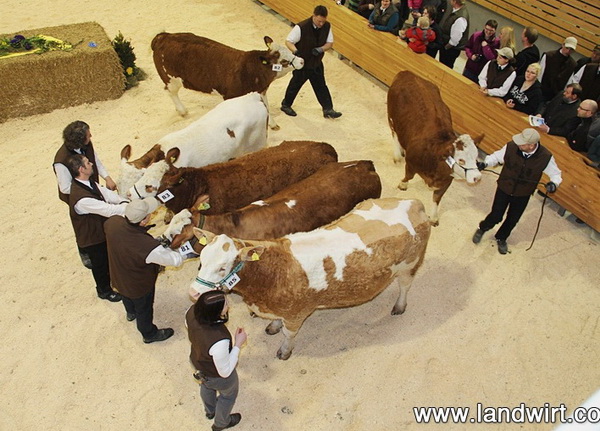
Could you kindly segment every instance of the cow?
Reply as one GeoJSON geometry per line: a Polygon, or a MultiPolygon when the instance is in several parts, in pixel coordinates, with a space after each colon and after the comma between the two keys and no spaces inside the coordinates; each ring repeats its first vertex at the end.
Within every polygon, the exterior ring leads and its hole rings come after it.
{"type": "Polygon", "coordinates": [[[132,149],[130,144],[125,145],[121,151],[121,168],[119,176],[116,182],[119,194],[123,197],[127,197],[127,194],[130,189],[142,176],[146,168],[155,162],[165,159],[165,154],[160,144],[156,144],[142,156],[135,160],[129,161],[132,149]]]}
{"type": "MultiPolygon", "coordinates": [[[[205,216],[195,209],[188,213],[192,220],[191,224],[187,225],[182,233],[174,237],[171,243],[171,248],[176,249],[189,240],[195,239],[193,233],[193,226],[218,234],[222,233],[239,238],[260,239],[274,239],[290,233],[309,231],[329,223],[347,213],[358,203],[368,198],[379,198],[381,194],[381,183],[372,161],[361,160],[326,164],[315,173],[268,198],[253,203],[243,208],[225,213],[205,216]]],[[[202,246],[196,241],[192,241],[195,252],[200,254],[202,246]]]]}
{"type": "MultiPolygon", "coordinates": [[[[292,54],[288,48],[274,43],[270,37],[265,36],[264,41],[268,50],[242,51],[191,33],[159,33],[152,40],[153,59],[158,73],[175,105],[177,112],[184,117],[188,112],[177,95],[181,87],[206,93],[218,92],[224,99],[235,98],[254,91],[264,94],[266,101],[266,92],[273,80],[283,76],[293,69],[302,69],[305,60],[292,54]]],[[[268,125],[273,129],[279,128],[271,116],[268,125]]]]}
{"type": "Polygon", "coordinates": [[[321,142],[299,141],[285,141],[280,144],[223,163],[219,163],[199,168],[171,168],[162,178],[157,197],[164,196],[163,192],[168,191],[171,197],[164,201],[166,208],[175,213],[194,206],[197,200],[207,196],[211,207],[202,213],[207,214],[219,214],[241,208],[255,201],[269,197],[292,184],[301,180],[316,172],[323,165],[337,161],[337,153],[331,145],[321,142]]]}
{"type": "Polygon", "coordinates": [[[197,120],[181,130],[170,133],[159,140],[158,144],[167,154],[165,160],[158,161],[149,166],[143,174],[129,190],[129,196],[136,198],[142,198],[154,195],[162,177],[171,165],[178,167],[200,167],[219,162],[223,162],[236,157],[262,149],[267,145],[267,128],[268,111],[260,93],[253,92],[245,95],[224,101],[197,120]]]}
{"type": "Polygon", "coordinates": [[[392,315],[402,314],[406,308],[406,298],[414,277],[423,260],[431,229],[431,225],[421,201],[385,198],[366,200],[358,204],[352,211],[326,226],[307,232],[290,234],[277,239],[260,241],[231,238],[225,234],[217,235],[195,227],[195,233],[199,241],[206,244],[200,255],[201,266],[190,288],[191,299],[197,299],[202,292],[212,289],[220,289],[227,293],[236,291],[256,315],[272,320],[265,331],[269,334],[275,334],[283,328],[284,340],[277,353],[278,358],[284,360],[289,358],[294,347],[294,338],[303,323],[316,309],[349,307],[367,303],[395,281],[399,284],[400,294],[391,312],[392,315]]]}
{"type": "Polygon", "coordinates": [[[484,138],[483,134],[474,140],[469,135],[464,134],[457,137],[453,130],[450,110],[443,101],[437,86],[409,71],[402,71],[396,75],[387,95],[388,122],[394,139],[394,162],[398,162],[405,156],[405,176],[397,187],[402,190],[406,190],[409,181],[417,174],[433,189],[433,208],[430,218],[433,225],[437,226],[439,222],[438,209],[440,200],[449,187],[454,178],[465,179],[470,184],[477,184],[481,178],[481,174],[477,168],[476,163],[478,152],[476,145],[484,138]],[[415,118],[415,111],[422,110],[419,116],[415,118]]]}

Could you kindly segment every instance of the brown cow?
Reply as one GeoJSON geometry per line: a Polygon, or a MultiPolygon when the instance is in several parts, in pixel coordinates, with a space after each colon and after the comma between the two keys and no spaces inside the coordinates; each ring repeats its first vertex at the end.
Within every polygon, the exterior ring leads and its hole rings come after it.
{"type": "Polygon", "coordinates": [[[457,137],[453,130],[450,110],[442,100],[438,87],[429,81],[419,77],[408,71],[402,71],[397,74],[388,92],[387,102],[388,106],[388,120],[394,139],[394,161],[399,162],[405,155],[405,176],[397,188],[406,191],[408,182],[417,174],[433,189],[433,209],[430,219],[433,225],[438,225],[439,220],[438,211],[439,202],[454,178],[465,179],[470,184],[478,183],[482,175],[477,168],[476,163],[478,152],[476,145],[483,139],[483,135],[474,140],[468,135],[464,134],[457,137]]]}
{"type": "MultiPolygon", "coordinates": [[[[254,91],[264,94],[267,107],[266,92],[272,81],[284,75],[293,69],[302,69],[305,60],[292,54],[287,47],[275,44],[270,37],[265,36],[264,41],[269,50],[241,51],[212,40],[189,33],[160,33],[155,36],[151,43],[155,67],[181,116],[187,115],[187,111],[177,95],[181,87],[207,93],[215,91],[227,99],[234,98],[254,91]]],[[[273,130],[278,128],[274,119],[269,115],[269,125],[273,130]]]]}
{"type": "Polygon", "coordinates": [[[191,208],[198,199],[204,195],[208,195],[210,207],[204,214],[219,214],[243,207],[257,200],[269,197],[292,184],[301,180],[316,172],[323,165],[337,161],[337,153],[331,145],[321,142],[299,141],[284,141],[279,145],[254,152],[223,163],[218,163],[199,168],[178,168],[172,167],[163,175],[157,195],[161,200],[164,192],[168,190],[173,197],[164,202],[168,209],[175,213],[187,208],[191,208]]]}
{"type": "MultiPolygon", "coordinates": [[[[192,224],[187,225],[181,233],[173,238],[171,247],[177,249],[186,241],[194,238],[193,225],[214,233],[222,233],[238,238],[261,239],[274,239],[290,233],[309,231],[329,223],[347,213],[358,203],[368,198],[379,198],[381,194],[381,183],[372,161],[358,161],[331,163],[325,165],[312,175],[294,184],[266,199],[255,202],[241,209],[222,214],[204,216],[197,210],[192,210],[192,224]]],[[[199,254],[202,248],[196,241],[192,241],[195,251],[199,254]]]]}

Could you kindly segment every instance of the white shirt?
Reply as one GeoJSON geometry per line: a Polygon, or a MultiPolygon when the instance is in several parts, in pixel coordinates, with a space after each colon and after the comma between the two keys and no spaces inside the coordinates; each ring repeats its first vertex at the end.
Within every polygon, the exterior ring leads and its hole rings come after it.
{"type": "Polygon", "coordinates": [[[567,83],[565,87],[572,83],[579,83],[581,79],[584,72],[584,70],[587,65],[585,65],[579,69],[580,70],[573,74],[572,74],[567,83]]]}
{"type": "MultiPolygon", "coordinates": [[[[543,171],[549,178],[558,187],[562,180],[561,172],[557,165],[555,160],[553,155],[547,165],[543,171]]],[[[493,167],[504,163],[504,158],[507,146],[508,145],[504,145],[501,149],[487,156],[484,161],[489,167],[493,167]]],[[[539,147],[539,144],[534,151],[530,153],[523,153],[531,155],[535,153],[539,147]]]]}
{"type": "MultiPolygon", "coordinates": [[[[457,46],[459,43],[466,29],[468,24],[467,20],[463,17],[459,17],[453,24],[450,30],[450,39],[448,43],[453,46],[457,46]]],[[[460,8],[458,9],[453,9],[452,13],[457,12],[460,8]]]]}
{"type": "Polygon", "coordinates": [[[170,266],[177,267],[181,266],[183,262],[183,258],[179,252],[166,247],[159,245],[150,252],[146,258],[145,262],[148,264],[153,263],[164,266],[170,266]]]}
{"type": "MultiPolygon", "coordinates": [[[[107,188],[96,183],[105,200],[105,201],[93,198],[84,197],[77,202],[74,207],[75,212],[80,215],[89,214],[97,214],[107,218],[116,215],[124,216],[126,207],[128,203],[116,192],[108,189],[107,188]]],[[[75,179],[77,181],[91,188],[90,180],[86,181],[75,179]]],[[[70,186],[67,192],[70,193],[70,186]]]]}
{"type": "MultiPolygon", "coordinates": [[[[62,193],[68,195],[70,192],[71,184],[73,179],[67,167],[61,163],[56,163],[52,166],[54,166],[55,172],[57,179],[59,188],[62,193]]],[[[94,168],[98,173],[100,177],[105,178],[109,176],[108,172],[104,166],[97,153],[95,155],[95,163],[94,168]]],[[[74,150],[79,154],[84,154],[79,150],[74,150]]]]}
{"type": "MultiPolygon", "coordinates": [[[[492,89],[488,89],[488,95],[495,97],[503,97],[507,94],[511,87],[516,77],[516,73],[517,72],[513,71],[504,82],[501,87],[492,89]]],[[[489,66],[492,60],[489,60],[485,65],[478,77],[478,81],[481,88],[487,88],[487,75],[489,66]]],[[[507,64],[499,67],[503,69],[509,65],[507,64]]]]}
{"type": "MultiPolygon", "coordinates": [[[[301,30],[299,26],[295,25],[290,32],[287,37],[286,40],[295,45],[296,44],[301,40],[301,30]]],[[[332,30],[330,25],[330,29],[327,38],[326,43],[332,43],[334,42],[332,30]]],[[[313,23],[313,28],[317,28],[314,25],[313,23]]]]}

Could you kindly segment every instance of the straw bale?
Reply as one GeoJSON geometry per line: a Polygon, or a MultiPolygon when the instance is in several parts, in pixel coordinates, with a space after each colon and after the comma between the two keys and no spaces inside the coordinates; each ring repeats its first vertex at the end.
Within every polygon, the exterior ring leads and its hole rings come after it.
{"type": "Polygon", "coordinates": [[[21,117],[48,112],[53,110],[92,102],[119,98],[124,93],[125,81],[120,61],[105,31],[97,22],[75,24],[35,29],[0,36],[10,38],[17,34],[29,37],[41,34],[54,37],[74,45],[71,51],[51,51],[40,54],[32,54],[9,58],[0,58],[0,76],[3,82],[3,96],[0,100],[0,123],[10,118],[21,117]],[[90,47],[89,42],[95,42],[98,47],[90,47]]]}

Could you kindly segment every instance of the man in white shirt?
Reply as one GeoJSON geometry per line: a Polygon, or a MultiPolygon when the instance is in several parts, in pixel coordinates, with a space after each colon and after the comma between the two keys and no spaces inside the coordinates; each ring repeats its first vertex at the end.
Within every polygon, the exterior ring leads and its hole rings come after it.
{"type": "Polygon", "coordinates": [[[439,62],[453,69],[455,61],[460,54],[468,40],[469,32],[469,15],[465,4],[467,0],[451,0],[451,7],[447,9],[439,24],[442,36],[443,47],[440,51],[439,58],[439,62]]]}

